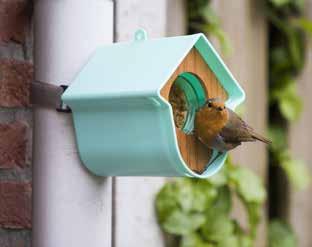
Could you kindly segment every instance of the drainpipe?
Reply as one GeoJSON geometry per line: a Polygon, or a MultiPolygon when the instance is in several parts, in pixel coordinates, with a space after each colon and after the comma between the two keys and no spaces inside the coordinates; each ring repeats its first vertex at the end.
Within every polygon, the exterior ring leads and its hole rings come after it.
{"type": "MultiPolygon", "coordinates": [[[[67,247],[71,246],[78,247],[86,246],[99,247],[111,246],[111,179],[100,178],[92,175],[82,166],[77,152],[71,114],[58,112],[54,110],[37,107],[34,111],[33,177],[33,247],[67,247]]],[[[34,6],[35,10],[34,56],[35,70],[35,80],[51,83],[56,85],[69,84],[88,59],[98,45],[111,43],[113,39],[113,2],[108,0],[35,0],[34,6]]]]}

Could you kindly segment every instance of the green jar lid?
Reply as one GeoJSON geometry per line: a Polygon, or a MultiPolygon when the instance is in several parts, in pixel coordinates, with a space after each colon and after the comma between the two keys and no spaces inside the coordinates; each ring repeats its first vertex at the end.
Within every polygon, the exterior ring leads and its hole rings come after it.
{"type": "Polygon", "coordinates": [[[185,73],[180,74],[175,81],[176,85],[182,90],[186,98],[187,104],[187,109],[188,107],[186,119],[182,128],[181,128],[184,133],[189,134],[193,131],[194,127],[194,123],[196,111],[200,107],[204,104],[206,100],[206,96],[205,91],[200,80],[197,76],[193,74],[188,72],[183,72],[185,73]]]}

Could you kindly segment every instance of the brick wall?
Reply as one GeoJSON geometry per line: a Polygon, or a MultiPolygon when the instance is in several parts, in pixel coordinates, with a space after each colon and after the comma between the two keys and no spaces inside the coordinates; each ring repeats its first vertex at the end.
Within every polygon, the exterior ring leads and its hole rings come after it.
{"type": "Polygon", "coordinates": [[[31,247],[31,135],[32,125],[31,112],[29,108],[29,84],[33,77],[32,54],[32,36],[31,27],[32,1],[28,0],[0,0],[0,247],[31,247]]]}

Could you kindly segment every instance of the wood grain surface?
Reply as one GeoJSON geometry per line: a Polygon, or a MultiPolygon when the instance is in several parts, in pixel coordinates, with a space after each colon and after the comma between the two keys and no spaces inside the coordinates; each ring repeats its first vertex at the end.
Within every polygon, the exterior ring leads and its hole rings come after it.
{"type": "MultiPolygon", "coordinates": [[[[169,99],[169,94],[172,87],[176,79],[181,73],[188,72],[195,74],[201,81],[206,93],[206,98],[213,98],[218,97],[224,100],[228,99],[227,98],[227,93],[226,92],[214,74],[196,49],[197,48],[192,48],[191,50],[178,67],[173,74],[161,91],[161,95],[166,99],[169,99]]],[[[212,152],[193,135],[188,135],[183,132],[178,128],[176,128],[177,138],[181,154],[186,164],[194,171],[201,173],[205,170],[205,168],[209,161],[212,152]]]]}

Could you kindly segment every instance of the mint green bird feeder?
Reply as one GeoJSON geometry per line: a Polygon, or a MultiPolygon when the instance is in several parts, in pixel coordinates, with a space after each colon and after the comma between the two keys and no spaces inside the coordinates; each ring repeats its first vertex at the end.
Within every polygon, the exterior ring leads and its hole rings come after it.
{"type": "Polygon", "coordinates": [[[202,105],[208,97],[220,97],[225,99],[227,107],[233,109],[244,100],[245,94],[206,37],[202,34],[155,39],[147,39],[145,31],[141,30],[136,32],[134,41],[103,46],[98,48],[62,96],[62,99],[72,110],[78,148],[81,160],[86,167],[96,175],[105,176],[182,176],[206,178],[216,173],[222,167],[227,154],[222,155],[211,163],[215,152],[211,152],[198,141],[192,134],[196,109],[202,105]],[[176,87],[181,92],[180,96],[173,91],[176,87]],[[176,101],[172,100],[172,96],[176,96],[176,101]]]}

